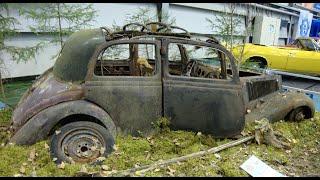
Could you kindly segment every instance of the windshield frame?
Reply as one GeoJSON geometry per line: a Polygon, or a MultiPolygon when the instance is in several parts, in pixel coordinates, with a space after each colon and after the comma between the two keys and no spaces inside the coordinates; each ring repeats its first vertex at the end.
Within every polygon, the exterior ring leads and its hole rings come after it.
{"type": "Polygon", "coordinates": [[[311,39],[307,38],[309,39],[296,39],[296,40],[293,44],[298,46],[300,49],[302,45],[302,49],[309,51],[318,51],[320,50],[320,46],[314,41],[316,40],[309,38],[311,39]],[[298,45],[299,43],[300,47],[298,45]]]}

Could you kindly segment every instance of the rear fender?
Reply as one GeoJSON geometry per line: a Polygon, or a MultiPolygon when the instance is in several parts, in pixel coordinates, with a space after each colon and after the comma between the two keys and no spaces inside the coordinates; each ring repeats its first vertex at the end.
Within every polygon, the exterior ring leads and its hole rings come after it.
{"type": "Polygon", "coordinates": [[[41,111],[29,120],[14,134],[10,140],[10,142],[20,145],[30,145],[45,139],[49,136],[49,132],[63,119],[69,116],[78,114],[82,114],[91,116],[99,120],[110,132],[115,139],[116,133],[116,127],[108,113],[101,108],[94,104],[84,100],[77,100],[75,101],[64,102],[50,107],[41,111]]]}

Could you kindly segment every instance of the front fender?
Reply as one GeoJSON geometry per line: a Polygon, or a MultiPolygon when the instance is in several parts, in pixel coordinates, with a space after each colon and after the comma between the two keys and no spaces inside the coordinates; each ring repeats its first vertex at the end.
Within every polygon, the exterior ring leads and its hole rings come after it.
{"type": "Polygon", "coordinates": [[[91,116],[96,118],[101,121],[105,127],[109,130],[113,137],[115,138],[116,134],[116,127],[108,113],[101,108],[94,104],[84,100],[78,100],[74,101],[64,102],[50,107],[41,111],[29,120],[11,137],[10,142],[20,145],[30,145],[47,138],[52,128],[62,119],[71,115],[79,114],[83,114],[91,116]]]}
{"type": "Polygon", "coordinates": [[[246,109],[251,109],[251,112],[247,114],[245,118],[247,122],[250,122],[264,118],[268,119],[272,122],[280,120],[282,120],[294,109],[298,107],[305,106],[311,109],[311,117],[313,117],[315,112],[315,107],[313,101],[309,97],[302,93],[298,92],[286,92],[282,93],[278,92],[276,92],[263,97],[258,99],[253,102],[250,102],[246,109]]]}

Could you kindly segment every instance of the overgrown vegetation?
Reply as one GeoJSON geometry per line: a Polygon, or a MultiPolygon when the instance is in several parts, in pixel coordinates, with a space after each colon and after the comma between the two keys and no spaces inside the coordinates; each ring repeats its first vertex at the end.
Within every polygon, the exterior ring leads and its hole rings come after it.
{"type": "MultiPolygon", "coordinates": [[[[115,149],[109,157],[104,161],[102,166],[97,165],[95,166],[76,164],[67,164],[63,167],[58,167],[52,160],[49,155],[49,151],[48,142],[43,141],[31,146],[1,145],[0,150],[0,155],[2,159],[0,166],[0,176],[74,176],[81,171],[92,172],[97,172],[101,171],[104,176],[122,170],[151,163],[161,159],[163,160],[184,155],[195,152],[208,149],[225,143],[231,141],[231,139],[215,139],[208,135],[204,135],[199,132],[175,131],[167,130],[169,131],[160,131],[149,137],[136,137],[120,135],[117,136],[115,149]]],[[[135,176],[250,176],[239,167],[250,155],[254,155],[275,169],[288,176],[298,176],[317,175],[320,167],[320,142],[318,138],[320,134],[320,115],[318,112],[314,118],[297,123],[291,122],[278,122],[273,124],[273,129],[281,133],[291,142],[291,150],[278,149],[271,146],[263,145],[258,145],[253,142],[237,146],[224,150],[219,153],[191,159],[184,162],[174,164],[164,167],[160,167],[144,174],[135,174],[135,176]]],[[[9,123],[11,111],[6,110],[0,112],[1,124],[9,123]]],[[[8,139],[8,134],[0,131],[7,135],[1,138],[0,143],[4,143],[8,139]]],[[[168,120],[161,119],[158,124],[168,123],[168,120]]],[[[246,128],[245,133],[250,133],[250,128],[246,128]]]]}
{"type": "Polygon", "coordinates": [[[8,79],[7,81],[4,85],[4,89],[6,97],[5,98],[1,97],[0,96],[0,101],[1,101],[8,105],[9,107],[14,108],[19,101],[22,96],[31,85],[33,81],[34,80],[25,80],[10,82],[8,79]]]}

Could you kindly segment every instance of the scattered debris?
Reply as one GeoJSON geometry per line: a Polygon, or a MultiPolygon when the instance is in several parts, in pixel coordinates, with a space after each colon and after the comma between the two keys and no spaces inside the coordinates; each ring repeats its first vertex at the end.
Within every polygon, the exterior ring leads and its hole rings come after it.
{"type": "Polygon", "coordinates": [[[101,166],[102,170],[107,171],[109,170],[109,166],[105,165],[103,165],[101,166]]]}
{"type": "Polygon", "coordinates": [[[217,147],[214,147],[210,149],[193,153],[183,156],[166,160],[160,160],[154,163],[155,164],[146,165],[134,168],[121,171],[116,174],[115,173],[111,173],[115,176],[127,176],[137,171],[140,171],[141,173],[152,170],[159,167],[160,166],[168,165],[174,163],[176,163],[182,161],[189,160],[187,159],[203,156],[209,154],[215,153],[228,148],[232,147],[251,140],[254,139],[254,136],[250,136],[244,138],[229,142],[229,143],[224,144],[217,147]]]}
{"type": "Polygon", "coordinates": [[[17,177],[22,177],[22,175],[20,174],[15,174],[12,176],[17,177]]]}
{"type": "MultiPolygon", "coordinates": [[[[264,118],[258,121],[255,121],[256,124],[255,129],[255,139],[256,141],[259,145],[265,143],[263,144],[271,145],[278,148],[285,149],[289,149],[291,144],[278,140],[277,137],[276,137],[272,127],[270,124],[268,119],[264,118]]],[[[276,134],[280,136],[282,134],[276,134]]]]}
{"type": "Polygon", "coordinates": [[[252,155],[249,159],[244,162],[240,167],[244,170],[249,174],[254,177],[287,177],[272,168],[266,164],[256,157],[257,156],[252,155]]]}
{"type": "Polygon", "coordinates": [[[214,155],[217,159],[221,159],[221,156],[219,154],[215,153],[214,155]]]}
{"type": "MultiPolygon", "coordinates": [[[[103,146],[100,150],[100,154],[104,154],[105,150],[105,148],[103,146]]],[[[115,147],[116,148],[115,146],[113,147],[115,151],[116,151],[115,147]]]]}
{"type": "Polygon", "coordinates": [[[44,145],[45,149],[49,149],[49,146],[46,142],[44,145]]]}
{"type": "Polygon", "coordinates": [[[80,171],[80,172],[87,173],[88,171],[85,165],[82,165],[80,171]]]}
{"type": "Polygon", "coordinates": [[[30,175],[32,177],[37,177],[36,171],[32,171],[30,175]]]}
{"type": "Polygon", "coordinates": [[[19,172],[23,174],[25,174],[26,170],[24,166],[21,166],[19,172]]]}
{"type": "Polygon", "coordinates": [[[60,169],[64,169],[65,168],[65,164],[62,160],[61,165],[60,163],[57,167],[60,169]]]}
{"type": "Polygon", "coordinates": [[[177,171],[171,168],[170,167],[169,165],[167,168],[168,169],[167,174],[171,176],[174,176],[174,173],[177,171]]]}
{"type": "Polygon", "coordinates": [[[28,161],[33,162],[35,159],[36,155],[35,148],[33,148],[30,152],[29,156],[28,161]]]}

